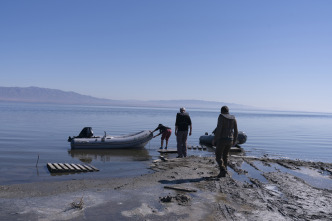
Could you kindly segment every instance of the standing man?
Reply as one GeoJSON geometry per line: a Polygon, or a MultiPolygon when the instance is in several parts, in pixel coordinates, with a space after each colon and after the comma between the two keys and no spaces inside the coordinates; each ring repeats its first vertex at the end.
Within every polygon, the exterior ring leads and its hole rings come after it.
{"type": "Polygon", "coordinates": [[[214,145],[216,145],[216,152],[215,150],[216,160],[220,169],[220,174],[219,172],[218,177],[225,177],[227,173],[227,168],[228,154],[230,149],[235,143],[237,139],[238,134],[237,123],[235,116],[229,114],[229,109],[226,105],[221,108],[221,113],[218,118],[217,128],[215,130],[215,135],[214,139],[212,143],[214,145]]]}
{"type": "Polygon", "coordinates": [[[175,128],[175,133],[177,141],[177,150],[178,154],[177,158],[180,158],[188,156],[187,155],[187,142],[188,130],[188,126],[190,126],[189,136],[191,136],[192,130],[192,124],[191,119],[188,113],[186,113],[186,111],[184,107],[181,107],[180,109],[180,113],[177,113],[176,117],[175,128]]]}

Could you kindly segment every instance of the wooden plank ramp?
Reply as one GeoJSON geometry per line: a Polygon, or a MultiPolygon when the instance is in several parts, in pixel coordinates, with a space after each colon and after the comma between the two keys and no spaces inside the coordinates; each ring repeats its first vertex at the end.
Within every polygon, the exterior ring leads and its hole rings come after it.
{"type": "Polygon", "coordinates": [[[95,172],[100,170],[91,165],[80,164],[76,164],[70,163],[72,164],[66,163],[47,163],[47,167],[50,173],[65,173],[70,172],[68,173],[85,172],[95,172]]]}
{"type": "Polygon", "coordinates": [[[160,153],[177,153],[177,149],[162,149],[157,151],[160,153]]]}

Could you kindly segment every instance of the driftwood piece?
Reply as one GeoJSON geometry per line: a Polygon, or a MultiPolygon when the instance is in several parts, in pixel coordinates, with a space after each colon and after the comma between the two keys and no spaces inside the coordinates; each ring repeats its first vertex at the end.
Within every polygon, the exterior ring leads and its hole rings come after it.
{"type": "Polygon", "coordinates": [[[171,189],[180,191],[191,192],[197,192],[197,190],[195,189],[188,188],[184,187],[180,187],[168,186],[164,186],[165,189],[171,189]]]}
{"type": "Polygon", "coordinates": [[[158,157],[163,161],[166,162],[164,161],[168,161],[168,159],[163,156],[158,157]]]}

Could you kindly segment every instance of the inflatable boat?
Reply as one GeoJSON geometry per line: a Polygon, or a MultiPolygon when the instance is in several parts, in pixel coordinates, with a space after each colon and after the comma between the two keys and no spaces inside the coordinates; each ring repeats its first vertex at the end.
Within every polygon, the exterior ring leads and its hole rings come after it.
{"type": "Polygon", "coordinates": [[[68,138],[68,142],[71,142],[71,149],[107,149],[130,148],[135,148],[144,147],[153,137],[153,133],[147,130],[131,134],[118,136],[114,136],[106,135],[106,131],[104,136],[93,136],[93,132],[91,127],[85,127],[78,136],[70,137],[68,138]]]}
{"type": "MultiPolygon", "coordinates": [[[[214,138],[214,134],[208,135],[208,133],[204,133],[206,134],[202,136],[201,135],[199,139],[200,143],[201,144],[205,145],[212,146],[212,141],[214,138]]],[[[247,136],[244,132],[240,131],[239,130],[237,140],[234,146],[239,146],[237,145],[242,144],[246,142],[247,140],[247,136]]]]}

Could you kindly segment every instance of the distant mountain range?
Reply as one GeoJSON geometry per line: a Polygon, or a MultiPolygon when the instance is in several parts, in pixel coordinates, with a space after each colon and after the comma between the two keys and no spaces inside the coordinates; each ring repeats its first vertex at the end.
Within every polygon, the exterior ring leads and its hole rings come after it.
{"type": "Polygon", "coordinates": [[[131,100],[119,100],[103,99],[85,95],[83,95],[73,92],[66,92],[61,90],[44,88],[34,87],[0,87],[0,101],[22,102],[37,103],[69,104],[79,105],[97,105],[120,106],[157,107],[161,107],[178,108],[183,106],[189,108],[219,108],[224,105],[226,105],[233,109],[252,109],[253,107],[238,104],[230,103],[219,102],[199,100],[153,100],[149,101],[131,100]]]}

